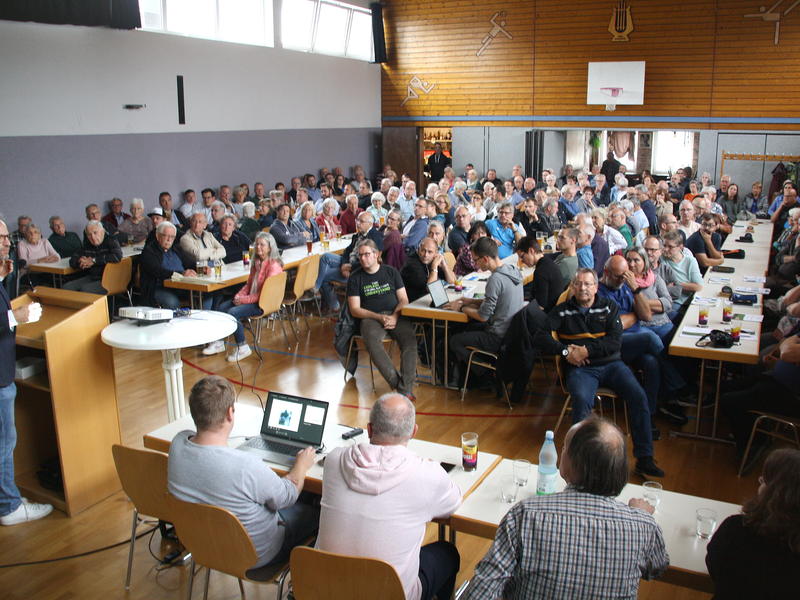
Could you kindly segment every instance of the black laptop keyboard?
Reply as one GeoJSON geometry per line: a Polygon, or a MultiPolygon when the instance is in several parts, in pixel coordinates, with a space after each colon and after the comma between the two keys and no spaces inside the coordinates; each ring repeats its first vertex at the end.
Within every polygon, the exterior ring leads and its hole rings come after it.
{"type": "Polygon", "coordinates": [[[266,440],[261,437],[254,437],[247,441],[244,445],[248,447],[260,449],[274,452],[290,456],[295,456],[302,448],[278,442],[266,440]]]}

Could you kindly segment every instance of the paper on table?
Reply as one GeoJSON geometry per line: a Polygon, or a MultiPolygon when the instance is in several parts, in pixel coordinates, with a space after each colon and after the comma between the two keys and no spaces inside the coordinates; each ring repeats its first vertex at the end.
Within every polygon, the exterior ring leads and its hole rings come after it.
{"type": "Polygon", "coordinates": [[[731,279],[726,277],[710,277],[709,279],[709,283],[715,283],[726,284],[731,282],[731,279]]]}
{"type": "Polygon", "coordinates": [[[483,293],[478,293],[470,291],[464,293],[464,297],[470,299],[481,299],[485,296],[484,295],[483,293]]]}
{"type": "Polygon", "coordinates": [[[733,314],[732,317],[733,320],[749,321],[754,322],[763,322],[763,315],[745,314],[733,314]]]}
{"type": "Polygon", "coordinates": [[[761,294],[766,294],[770,293],[770,289],[766,288],[747,287],[743,286],[737,286],[734,291],[738,293],[761,294]]]}
{"type": "Polygon", "coordinates": [[[714,297],[705,297],[695,296],[692,302],[693,305],[712,306],[717,306],[718,299],[714,297]]]}
{"type": "Polygon", "coordinates": [[[745,282],[758,283],[765,283],[766,281],[766,277],[762,276],[749,276],[745,275],[743,278],[744,283],[745,282]]]}

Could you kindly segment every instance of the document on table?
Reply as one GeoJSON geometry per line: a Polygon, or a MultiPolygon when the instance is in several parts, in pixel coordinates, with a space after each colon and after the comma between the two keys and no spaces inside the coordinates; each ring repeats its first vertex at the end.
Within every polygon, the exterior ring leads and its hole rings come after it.
{"type": "Polygon", "coordinates": [[[766,281],[766,277],[762,276],[749,276],[745,275],[743,278],[744,283],[745,282],[752,283],[765,283],[766,281]]]}
{"type": "Polygon", "coordinates": [[[766,288],[747,287],[743,286],[737,286],[734,291],[737,293],[754,294],[766,294],[770,293],[770,289],[766,288]]]}
{"type": "Polygon", "coordinates": [[[763,315],[747,314],[733,314],[732,317],[733,320],[737,320],[755,322],[763,322],[763,315]]]}
{"type": "Polygon", "coordinates": [[[712,307],[716,307],[718,302],[718,298],[714,297],[705,297],[695,296],[691,304],[696,305],[712,307]]]}
{"type": "Polygon", "coordinates": [[[727,284],[731,283],[731,279],[727,277],[710,277],[708,282],[710,283],[723,284],[727,284]]]}
{"type": "Polygon", "coordinates": [[[462,281],[479,281],[487,279],[492,273],[473,273],[462,278],[462,281]]]}
{"type": "Polygon", "coordinates": [[[483,299],[484,297],[484,293],[472,292],[473,291],[468,291],[463,294],[464,298],[471,299],[483,299]]]}

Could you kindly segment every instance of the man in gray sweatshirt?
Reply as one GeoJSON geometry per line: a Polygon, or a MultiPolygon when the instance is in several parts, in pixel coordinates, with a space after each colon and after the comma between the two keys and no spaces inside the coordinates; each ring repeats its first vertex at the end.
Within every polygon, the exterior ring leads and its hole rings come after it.
{"type": "MultiPolygon", "coordinates": [[[[495,353],[499,351],[505,334],[514,315],[523,308],[523,278],[517,266],[504,264],[499,258],[497,244],[492,237],[478,238],[471,248],[472,258],[481,270],[488,270],[492,273],[487,282],[484,297],[480,299],[469,299],[462,297],[447,304],[444,308],[467,314],[475,322],[470,324],[467,331],[452,336],[450,346],[462,365],[457,366],[460,373],[465,373],[470,353],[469,346],[495,353]]],[[[480,374],[479,369],[475,369],[476,373],[480,374]]]]}

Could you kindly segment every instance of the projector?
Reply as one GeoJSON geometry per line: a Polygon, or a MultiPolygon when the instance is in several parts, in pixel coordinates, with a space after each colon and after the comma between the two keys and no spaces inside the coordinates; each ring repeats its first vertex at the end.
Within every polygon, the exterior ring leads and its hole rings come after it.
{"type": "Polygon", "coordinates": [[[168,309],[162,309],[140,306],[132,307],[120,307],[118,313],[120,317],[134,320],[138,322],[138,326],[159,323],[170,321],[173,317],[173,311],[168,309]]]}

